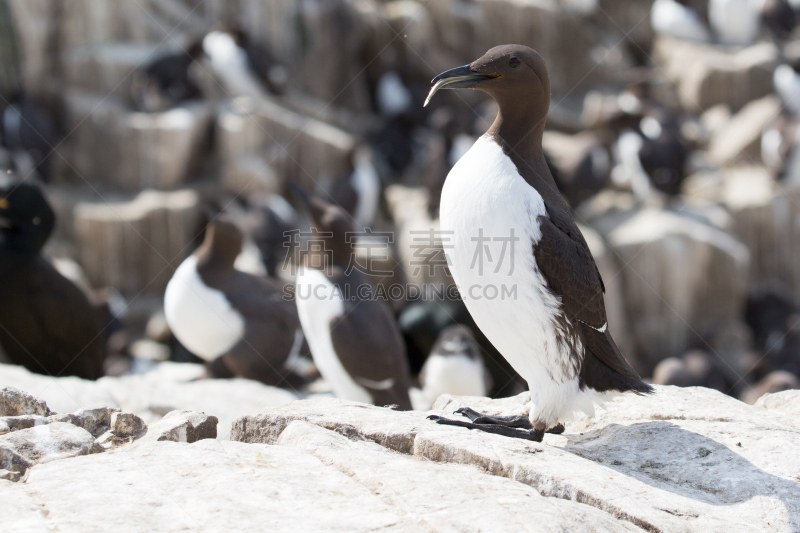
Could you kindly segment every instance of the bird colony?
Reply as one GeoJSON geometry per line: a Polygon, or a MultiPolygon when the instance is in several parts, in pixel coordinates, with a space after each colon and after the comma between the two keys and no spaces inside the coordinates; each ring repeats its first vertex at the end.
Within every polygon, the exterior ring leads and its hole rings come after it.
{"type": "MultiPolygon", "coordinates": [[[[536,516],[556,513],[575,531],[800,530],[799,489],[782,473],[798,467],[781,453],[797,439],[797,396],[788,389],[800,389],[800,16],[795,0],[302,0],[0,0],[0,388],[0,456],[0,478],[25,483],[0,483],[0,501],[16,501],[17,519],[48,527],[76,519],[58,484],[74,480],[90,494],[124,494],[126,487],[90,485],[97,472],[121,468],[124,454],[153,468],[172,463],[199,482],[170,501],[185,512],[166,528],[194,527],[197,512],[218,529],[209,513],[242,490],[221,457],[279,467],[284,473],[257,473],[253,488],[279,480],[274,529],[435,529],[516,515],[488,501],[495,490],[536,516]],[[447,493],[445,478],[484,503],[460,511],[453,501],[441,515],[426,503],[447,493]],[[204,492],[189,455],[205,456],[223,480],[215,491],[204,492]],[[309,515],[298,519],[278,512],[300,486],[308,499],[309,515]],[[307,475],[325,470],[329,486],[313,498],[307,475]],[[420,501],[385,495],[386,484],[400,483],[420,501]],[[431,483],[426,492],[401,474],[413,470],[431,483]],[[727,480],[724,466],[736,463],[737,481],[727,480]],[[54,502],[44,515],[34,509],[44,499],[54,502]],[[319,509],[346,506],[327,519],[319,509]],[[515,92],[533,82],[542,93],[515,92]],[[471,487],[474,463],[484,470],[471,487]],[[367,463],[384,477],[370,479],[367,463]]],[[[127,509],[97,528],[125,527],[127,509]]],[[[157,529],[158,512],[140,520],[143,528],[157,529]]],[[[238,528],[258,528],[243,511],[238,528]]],[[[508,522],[499,530],[528,528],[510,518],[508,522]]]]}

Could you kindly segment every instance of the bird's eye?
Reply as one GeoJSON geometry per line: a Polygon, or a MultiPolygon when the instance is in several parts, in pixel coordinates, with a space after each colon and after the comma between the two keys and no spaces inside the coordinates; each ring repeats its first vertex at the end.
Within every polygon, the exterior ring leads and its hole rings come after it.
{"type": "Polygon", "coordinates": [[[5,198],[0,198],[0,209],[7,209],[9,205],[9,203],[7,199],[5,198]]]}
{"type": "Polygon", "coordinates": [[[521,63],[520,59],[516,57],[512,57],[509,61],[509,66],[512,68],[517,68],[521,63]]]}
{"type": "Polygon", "coordinates": [[[41,219],[38,217],[34,217],[32,220],[33,224],[35,225],[39,225],[41,223],[41,219]]]}

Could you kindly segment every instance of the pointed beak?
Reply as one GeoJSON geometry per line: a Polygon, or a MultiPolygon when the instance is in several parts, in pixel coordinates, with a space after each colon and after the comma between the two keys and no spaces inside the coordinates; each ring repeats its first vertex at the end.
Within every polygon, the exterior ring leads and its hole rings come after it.
{"type": "Polygon", "coordinates": [[[424,107],[428,105],[434,95],[441,89],[445,88],[449,89],[470,88],[474,87],[479,82],[500,77],[500,75],[485,74],[472,71],[469,65],[464,65],[444,72],[438,75],[432,80],[433,86],[424,104],[424,107]]]}

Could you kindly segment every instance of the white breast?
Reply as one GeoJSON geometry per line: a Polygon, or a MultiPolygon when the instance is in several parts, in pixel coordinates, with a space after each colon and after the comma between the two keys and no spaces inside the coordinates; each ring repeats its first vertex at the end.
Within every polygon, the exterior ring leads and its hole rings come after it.
{"type": "MultiPolygon", "coordinates": [[[[512,366],[528,383],[531,393],[531,418],[550,426],[580,411],[593,416],[595,406],[614,396],[579,387],[578,368],[570,357],[570,349],[557,336],[553,320],[560,311],[560,300],[549,291],[536,263],[532,248],[542,238],[537,217],[547,213],[542,196],[521,177],[514,164],[491,138],[483,136],[450,172],[443,189],[441,203],[441,230],[453,232],[442,236],[448,264],[467,308],[481,330],[512,366]],[[509,245],[504,253],[502,241],[485,241],[483,273],[475,260],[476,240],[482,228],[484,238],[509,237],[512,229],[519,239],[511,250],[509,245]],[[497,261],[505,253],[504,261],[497,270],[497,261]],[[485,261],[490,255],[496,262],[488,265],[485,261]],[[513,257],[514,271],[508,270],[513,257]]],[[[584,348],[578,343],[577,351],[584,348]]]]}
{"type": "Polygon", "coordinates": [[[453,232],[445,250],[449,266],[466,306],[482,331],[531,387],[541,380],[551,379],[560,382],[574,378],[575,370],[564,365],[570,356],[556,337],[553,319],[559,312],[560,302],[548,289],[535,261],[531,247],[542,238],[537,217],[546,214],[544,202],[536,190],[525,182],[514,165],[494,140],[484,135],[456,165],[449,174],[443,189],[440,213],[442,231],[453,232]],[[517,241],[506,245],[498,239],[511,237],[512,232],[517,241]],[[478,248],[481,230],[484,239],[482,252],[478,248]],[[482,273],[475,253],[483,256],[482,273]]]}
{"type": "Polygon", "coordinates": [[[459,354],[446,356],[438,354],[432,354],[426,361],[424,367],[424,379],[423,390],[426,400],[432,405],[441,394],[450,394],[460,396],[472,396],[485,397],[488,392],[486,388],[485,369],[481,361],[475,360],[464,354],[459,354]]]}
{"type": "Polygon", "coordinates": [[[166,318],[172,332],[181,343],[193,353],[207,361],[212,361],[232,348],[241,338],[244,333],[245,322],[242,316],[233,308],[223,292],[208,287],[204,284],[197,271],[197,258],[191,255],[178,268],[166,288],[164,305],[166,318]]]}
{"type": "Polygon", "coordinates": [[[354,380],[343,366],[336,353],[331,338],[331,322],[344,314],[344,302],[341,293],[321,271],[310,268],[300,267],[296,279],[295,294],[299,318],[316,366],[324,380],[330,385],[337,397],[344,399],[368,403],[372,403],[372,398],[368,391],[354,380]]]}

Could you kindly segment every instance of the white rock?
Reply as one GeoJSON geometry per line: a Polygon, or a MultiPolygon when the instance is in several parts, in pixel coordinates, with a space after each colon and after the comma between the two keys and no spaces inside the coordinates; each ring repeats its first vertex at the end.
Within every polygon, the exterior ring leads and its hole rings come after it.
{"type": "Polygon", "coordinates": [[[89,407],[80,409],[74,413],[66,414],[62,414],[51,417],[52,421],[70,423],[84,429],[96,437],[109,429],[112,414],[120,410],[114,407],[98,406],[91,406],[89,407]]]}
{"type": "Polygon", "coordinates": [[[84,202],[77,205],[74,212],[76,237],[81,263],[88,277],[94,286],[112,286],[124,293],[136,294],[145,289],[154,292],[164,288],[172,275],[171,262],[178,264],[191,253],[191,242],[200,229],[201,208],[199,195],[191,190],[168,192],[146,190],[127,200],[84,202]]]}
{"type": "Polygon", "coordinates": [[[302,451],[284,447],[204,440],[193,444],[166,442],[147,443],[118,452],[35,466],[22,489],[38,505],[45,509],[49,523],[71,531],[99,531],[126,530],[135,525],[145,531],[176,531],[201,529],[205,531],[411,531],[416,529],[414,523],[401,517],[377,495],[345,474],[302,451]],[[109,502],[114,502],[110,513],[109,502]]]}
{"type": "Polygon", "coordinates": [[[682,355],[695,339],[695,335],[710,341],[715,334],[742,316],[746,295],[750,258],[749,250],[733,236],[685,214],[646,208],[619,213],[609,212],[593,221],[594,227],[603,234],[621,269],[622,292],[638,357],[648,373],[663,358],[682,355]]]}
{"type": "Polygon", "coordinates": [[[23,473],[33,464],[47,462],[65,458],[101,452],[103,448],[97,447],[91,434],[81,428],[67,423],[55,422],[50,424],[24,429],[0,436],[0,468],[23,473]]]}
{"type": "Polygon", "coordinates": [[[204,439],[216,439],[218,418],[206,414],[189,411],[179,411],[175,410],[167,414],[159,421],[149,426],[146,433],[138,442],[165,441],[192,443],[204,439]]]}
{"type": "Polygon", "coordinates": [[[349,476],[378,496],[399,515],[416,523],[420,529],[438,531],[531,531],[541,532],[586,531],[639,531],[635,527],[589,506],[556,498],[545,498],[528,486],[505,478],[491,475],[474,466],[455,466],[422,461],[388,450],[375,443],[350,440],[334,432],[306,422],[294,421],[283,432],[276,444],[305,451],[349,476]]]}
{"type": "Polygon", "coordinates": [[[0,502],[2,502],[3,526],[10,531],[30,533],[48,533],[52,531],[48,525],[42,508],[17,484],[4,480],[0,476],[0,502]]]}
{"type": "Polygon", "coordinates": [[[723,166],[729,165],[734,162],[747,163],[757,163],[761,161],[761,139],[763,131],[780,113],[781,103],[779,99],[773,95],[770,95],[748,103],[727,122],[726,126],[712,136],[708,150],[709,159],[714,165],[723,166]]]}
{"type": "Polygon", "coordinates": [[[751,262],[749,281],[754,288],[768,288],[784,293],[794,298],[796,304],[800,304],[800,192],[784,182],[777,182],[765,167],[749,165],[723,169],[719,172],[703,173],[689,177],[685,183],[685,194],[694,199],[701,199],[719,202],[729,211],[733,222],[732,233],[750,250],[751,262]]]}
{"type": "Polygon", "coordinates": [[[777,64],[778,53],[774,44],[764,41],[742,49],[733,50],[680,40],[660,35],[655,40],[652,54],[654,62],[672,84],[682,107],[687,111],[694,114],[710,108],[717,104],[728,104],[733,110],[737,110],[749,102],[771,93],[773,89],[771,75],[777,64]]]}
{"type": "Polygon", "coordinates": [[[800,425],[800,390],[789,390],[781,392],[763,395],[755,402],[754,407],[775,411],[794,417],[798,417],[798,425],[800,425]]]}
{"type": "Polygon", "coordinates": [[[0,417],[0,435],[19,430],[34,427],[34,426],[47,424],[53,421],[51,418],[44,417],[36,415],[20,415],[18,416],[0,417]]]}
{"type": "MultiPolygon", "coordinates": [[[[565,435],[546,435],[542,444],[434,424],[422,418],[422,413],[400,413],[355,403],[321,399],[293,403],[254,417],[244,417],[234,424],[233,438],[275,443],[284,429],[294,420],[302,420],[337,432],[353,440],[367,439],[392,449],[440,462],[477,465],[489,472],[528,484],[544,495],[579,500],[650,531],[795,531],[800,525],[800,486],[794,478],[800,465],[797,455],[785,453],[800,446],[800,430],[791,424],[791,418],[748,406],[721,393],[705,388],[658,387],[654,397],[624,396],[593,418],[568,423],[565,435]]],[[[465,404],[484,412],[515,413],[528,398],[528,394],[501,400],[443,397],[435,405],[448,417],[456,407],[465,404]]]]}
{"type": "Polygon", "coordinates": [[[219,418],[218,438],[227,439],[234,419],[245,414],[258,412],[268,407],[285,404],[297,400],[298,396],[291,391],[265,385],[255,381],[238,378],[232,379],[199,379],[205,372],[203,365],[165,362],[158,365],[154,371],[143,374],[115,378],[105,377],[96,382],[113,398],[113,404],[142,417],[148,424],[157,422],[170,411],[185,410],[207,413],[219,418]]]}
{"type": "Polygon", "coordinates": [[[10,416],[31,415],[46,416],[51,413],[45,402],[23,391],[13,387],[3,387],[0,391],[0,416],[10,416]]]}
{"type": "Polygon", "coordinates": [[[45,401],[54,412],[61,413],[72,413],[82,408],[94,405],[100,405],[116,407],[117,405],[112,396],[96,382],[75,377],[65,377],[55,378],[30,372],[23,367],[16,365],[0,365],[0,387],[10,386],[15,387],[45,401]]]}

